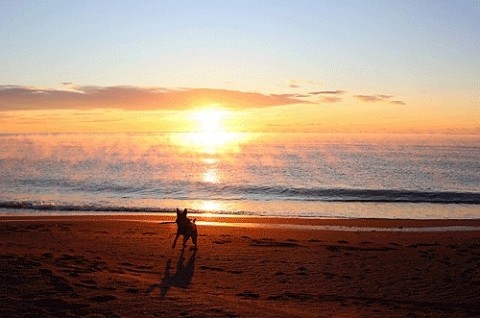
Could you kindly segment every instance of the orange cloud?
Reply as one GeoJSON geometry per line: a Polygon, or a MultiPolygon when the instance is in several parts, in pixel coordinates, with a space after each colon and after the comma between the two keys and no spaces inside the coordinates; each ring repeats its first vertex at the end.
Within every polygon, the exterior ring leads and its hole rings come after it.
{"type": "Polygon", "coordinates": [[[321,103],[338,103],[343,101],[343,99],[339,96],[345,94],[346,92],[342,90],[326,90],[324,91],[318,91],[308,92],[309,96],[317,96],[321,97],[320,100],[321,103]]]}
{"type": "Polygon", "coordinates": [[[259,108],[310,102],[298,99],[299,95],[275,95],[219,89],[199,88],[174,89],[158,88],[149,88],[126,86],[101,87],[95,86],[76,86],[71,83],[65,83],[66,89],[60,90],[19,86],[0,86],[0,111],[5,110],[67,109],[88,109],[107,108],[129,110],[181,110],[209,104],[220,104],[225,107],[236,109],[259,108]]]}
{"type": "Polygon", "coordinates": [[[335,96],[326,96],[321,99],[321,102],[328,103],[338,103],[342,101],[342,98],[335,96]]]}
{"type": "Polygon", "coordinates": [[[311,95],[341,95],[345,93],[345,91],[341,90],[333,90],[331,91],[318,91],[308,93],[311,95]]]}
{"type": "MultiPolygon", "coordinates": [[[[354,95],[354,97],[361,101],[366,102],[380,102],[389,100],[394,96],[390,95],[376,94],[374,95],[354,95]]],[[[406,103],[402,101],[398,100],[394,100],[396,101],[390,101],[391,104],[404,105],[406,105],[406,103]]]]}
{"type": "Polygon", "coordinates": [[[379,95],[354,95],[354,97],[364,102],[375,102],[382,101],[386,98],[384,98],[379,95]]]}

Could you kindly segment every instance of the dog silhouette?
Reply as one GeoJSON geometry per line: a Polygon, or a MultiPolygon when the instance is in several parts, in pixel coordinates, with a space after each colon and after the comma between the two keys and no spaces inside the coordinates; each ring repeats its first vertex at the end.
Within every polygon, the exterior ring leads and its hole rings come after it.
{"type": "Polygon", "coordinates": [[[194,249],[197,249],[197,239],[198,235],[197,228],[195,222],[196,218],[192,220],[187,217],[187,209],[183,209],[183,213],[178,207],[176,211],[177,215],[176,221],[177,227],[177,232],[171,248],[175,248],[178,239],[182,234],[183,238],[183,249],[185,248],[187,241],[191,238],[194,245],[194,249]]]}

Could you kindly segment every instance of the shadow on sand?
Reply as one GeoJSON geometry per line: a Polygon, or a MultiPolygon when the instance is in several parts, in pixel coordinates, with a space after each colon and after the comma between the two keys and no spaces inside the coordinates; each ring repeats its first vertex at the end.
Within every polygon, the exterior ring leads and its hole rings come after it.
{"type": "Polygon", "coordinates": [[[185,264],[184,250],[182,249],[177,262],[175,273],[171,275],[171,266],[172,260],[170,256],[166,262],[164,275],[162,279],[161,283],[152,285],[148,288],[146,292],[150,293],[157,288],[161,289],[160,290],[160,297],[163,298],[165,297],[171,287],[184,288],[184,289],[188,288],[192,280],[194,274],[195,266],[195,262],[196,254],[197,250],[195,249],[189,259],[185,264]]]}

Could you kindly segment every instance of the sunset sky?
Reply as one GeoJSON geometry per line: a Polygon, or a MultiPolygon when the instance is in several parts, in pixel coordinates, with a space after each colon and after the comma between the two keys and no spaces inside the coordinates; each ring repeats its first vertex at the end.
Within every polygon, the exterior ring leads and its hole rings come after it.
{"type": "Polygon", "coordinates": [[[209,123],[197,115],[206,109],[226,131],[388,132],[459,133],[480,134],[480,4],[479,0],[463,1],[250,1],[34,1],[1,0],[0,8],[0,132],[138,132],[193,131],[209,123]]]}

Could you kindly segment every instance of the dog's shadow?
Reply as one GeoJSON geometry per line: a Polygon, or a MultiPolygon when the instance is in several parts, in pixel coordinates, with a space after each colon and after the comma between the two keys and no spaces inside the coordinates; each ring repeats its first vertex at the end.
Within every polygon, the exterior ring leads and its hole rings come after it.
{"type": "Polygon", "coordinates": [[[183,288],[185,289],[189,287],[194,275],[196,254],[197,250],[195,248],[192,254],[189,259],[185,264],[184,250],[182,249],[177,262],[175,273],[171,275],[171,266],[172,260],[170,256],[166,262],[164,275],[162,279],[161,283],[154,284],[149,287],[146,292],[150,293],[157,288],[161,289],[160,290],[160,297],[163,298],[167,295],[168,292],[171,287],[183,288]]]}

